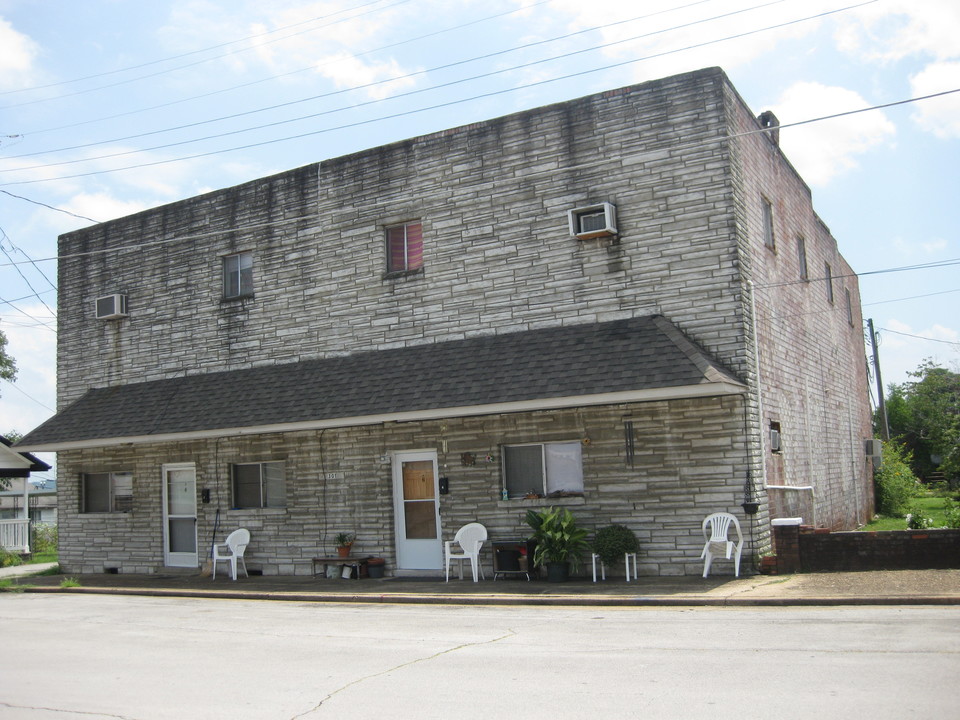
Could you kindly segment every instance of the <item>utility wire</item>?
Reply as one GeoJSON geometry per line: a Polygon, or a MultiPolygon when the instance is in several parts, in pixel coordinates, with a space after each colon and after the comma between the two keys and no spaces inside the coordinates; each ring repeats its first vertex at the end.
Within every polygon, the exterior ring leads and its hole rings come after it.
{"type": "Polygon", "coordinates": [[[884,328],[877,328],[881,331],[926,341],[950,345],[959,350],[960,350],[960,341],[953,341],[943,340],[920,336],[884,328]]]}
{"type": "Polygon", "coordinates": [[[2,378],[0,378],[2,380],[8,385],[38,405],[52,412],[56,412],[55,410],[26,392],[20,388],[14,383],[2,378]]]}
{"type": "MultiPolygon", "coordinates": [[[[699,0],[686,5],[588,28],[563,35],[533,42],[377,81],[242,112],[127,136],[66,147],[5,156],[8,160],[88,148],[106,144],[121,142],[234,119],[375,87],[511,53],[628,23],[644,20],[661,14],[691,7],[712,0],[699,0]]],[[[34,169],[145,152],[289,123],[414,95],[528,67],[538,64],[568,57],[676,30],[787,1],[783,0],[772,0],[764,4],[672,27],[593,47],[446,83],[318,113],[172,144],[56,163],[8,169],[3,172],[34,169]]],[[[421,39],[439,33],[430,33],[416,39],[421,39]]],[[[359,53],[349,57],[356,58],[367,53],[359,53]]]]}
{"type": "MultiPolygon", "coordinates": [[[[313,65],[279,74],[201,94],[187,97],[160,104],[116,114],[55,127],[32,131],[28,133],[31,137],[40,134],[57,131],[129,116],[209,97],[288,77],[303,72],[312,71],[335,64],[342,60],[338,59],[320,66],[313,65]]],[[[464,23],[356,53],[348,56],[352,59],[437,36],[523,11],[554,0],[540,0],[528,5],[505,12],[487,16],[464,23]]],[[[368,84],[314,97],[321,98],[347,92],[364,87],[374,86],[379,83],[368,84]]],[[[672,10],[683,9],[714,0],[698,0],[672,10]]],[[[38,152],[6,157],[15,158],[24,157],[56,151],[38,151],[38,152]]],[[[284,106],[279,105],[249,112],[253,113],[284,106]]],[[[306,98],[298,102],[305,102],[316,98],[306,98]]]]}
{"type": "MultiPolygon", "coordinates": [[[[352,128],[456,105],[480,99],[485,99],[530,88],[578,77],[688,50],[711,45],[789,26],[871,4],[878,0],[868,0],[864,2],[778,24],[655,54],[538,81],[455,100],[328,128],[228,148],[133,165],[56,177],[0,183],[0,186],[31,184],[84,177],[135,169],[139,169],[215,155],[319,135],[342,129],[352,128]]],[[[873,108],[868,108],[830,116],[832,118],[865,111],[873,108]]],[[[762,129],[729,137],[734,137],[770,130],[762,129]]],[[[789,127],[803,123],[794,123],[780,127],[789,127]]],[[[912,102],[923,98],[917,98],[902,102],[912,102]]]]}
{"type": "MultiPolygon", "coordinates": [[[[108,84],[51,97],[43,98],[0,107],[0,111],[58,100],[65,98],[77,96],[136,82],[140,80],[148,79],[175,71],[197,66],[213,60],[232,55],[257,49],[263,45],[272,43],[305,33],[311,32],[343,22],[361,17],[374,11],[370,11],[347,18],[341,19],[320,27],[302,31],[255,46],[249,47],[200,60],[168,69],[108,84]]],[[[397,0],[392,4],[378,10],[386,9],[393,6],[410,2],[410,0],[397,0]]],[[[368,5],[375,4],[381,0],[376,0],[368,5]]],[[[347,11],[340,11],[332,15],[340,14],[347,11]]],[[[231,44],[242,41],[233,41],[225,44],[231,44]]],[[[266,35],[277,31],[273,31],[263,34],[266,35]]]]}
{"type": "Polygon", "coordinates": [[[62,213],[80,219],[86,220],[95,224],[101,222],[88,217],[74,213],[70,211],[22,196],[12,193],[6,190],[0,190],[0,192],[14,198],[18,199],[62,213]]]}

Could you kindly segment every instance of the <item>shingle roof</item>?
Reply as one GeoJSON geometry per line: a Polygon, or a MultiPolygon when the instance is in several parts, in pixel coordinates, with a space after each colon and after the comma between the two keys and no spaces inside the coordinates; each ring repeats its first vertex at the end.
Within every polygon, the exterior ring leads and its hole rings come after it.
{"type": "Polygon", "coordinates": [[[616,402],[620,395],[650,390],[701,386],[701,395],[738,392],[743,384],[662,317],[656,316],[485,336],[292,363],[194,375],[149,382],[94,389],[29,434],[19,444],[37,450],[120,438],[146,440],[156,436],[209,434],[219,430],[314,424],[318,427],[375,422],[391,417],[476,415],[484,407],[490,412],[556,407],[616,402]]]}

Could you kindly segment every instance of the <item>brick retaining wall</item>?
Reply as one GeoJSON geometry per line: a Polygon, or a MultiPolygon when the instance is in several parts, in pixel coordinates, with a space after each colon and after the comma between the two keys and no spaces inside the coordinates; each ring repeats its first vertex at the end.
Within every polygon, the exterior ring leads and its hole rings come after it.
{"type": "Polygon", "coordinates": [[[833,532],[797,524],[774,526],[774,541],[777,554],[776,568],[778,573],[803,572],[949,568],[960,568],[960,529],[939,529],[872,532],[833,532]]]}

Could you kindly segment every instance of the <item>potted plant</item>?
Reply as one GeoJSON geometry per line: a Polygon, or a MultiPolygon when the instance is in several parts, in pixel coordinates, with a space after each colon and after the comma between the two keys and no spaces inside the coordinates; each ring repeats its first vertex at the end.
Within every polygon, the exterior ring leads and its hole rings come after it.
{"type": "Polygon", "coordinates": [[[339,557],[349,557],[355,540],[355,536],[351,533],[341,532],[336,535],[335,541],[337,552],[339,557]]]}
{"type": "Polygon", "coordinates": [[[624,558],[626,553],[636,553],[639,547],[639,543],[633,531],[622,525],[614,524],[602,528],[597,531],[592,545],[594,553],[598,555],[604,564],[611,567],[624,558]]]}
{"type": "Polygon", "coordinates": [[[586,538],[586,531],[577,527],[572,514],[569,509],[554,507],[539,511],[528,510],[526,520],[533,530],[532,538],[536,543],[533,560],[535,565],[546,566],[548,582],[561,582],[568,579],[571,566],[575,571],[579,566],[581,553],[589,547],[586,538]]]}

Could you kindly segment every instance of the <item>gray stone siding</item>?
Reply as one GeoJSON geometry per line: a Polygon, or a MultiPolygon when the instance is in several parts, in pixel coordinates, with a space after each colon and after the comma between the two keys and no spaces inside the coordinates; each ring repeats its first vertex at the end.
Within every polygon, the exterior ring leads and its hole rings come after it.
{"type": "MultiPolygon", "coordinates": [[[[436,450],[440,476],[449,477],[450,494],[439,496],[443,539],[450,539],[458,527],[473,520],[485,524],[494,540],[526,537],[530,532],[524,521],[526,510],[558,504],[569,506],[579,523],[590,530],[613,522],[630,526],[640,539],[639,572],[643,575],[698,574],[702,572],[700,523],[705,514],[722,509],[741,516],[744,447],[736,438],[742,413],[740,397],[626,405],[416,423],[378,425],[336,430],[263,435],[185,443],[60,452],[60,564],[67,573],[101,573],[112,567],[123,573],[153,573],[163,570],[162,465],[192,461],[197,471],[198,530],[200,563],[208,554],[218,506],[220,510],[219,542],[233,529],[246,526],[253,534],[246,558],[248,567],[270,575],[310,574],[312,557],[333,553],[333,538],[340,530],[357,533],[356,554],[384,556],[392,573],[396,565],[391,453],[412,449],[436,450]],[[584,496],[554,500],[502,500],[501,446],[506,443],[569,441],[583,442],[584,496]],[[234,462],[284,461],[287,481],[286,509],[230,510],[230,465],[234,462]],[[133,471],[134,503],[131,513],[79,514],[79,477],[81,472],[133,471]],[[633,421],[636,453],[632,467],[625,460],[624,417],[633,421]],[[463,465],[460,456],[468,451],[477,457],[476,465],[463,465]],[[202,489],[210,489],[211,503],[201,503],[202,489]]],[[[485,556],[488,572],[493,555],[485,556]]]]}
{"type": "Polygon", "coordinates": [[[724,134],[723,73],[715,69],[658,81],[372,149],[186,200],[60,237],[59,406],[96,387],[317,357],[567,323],[585,323],[639,315],[663,314],[735,371],[743,370],[741,299],[726,160],[713,141],[724,134]],[[386,278],[384,228],[416,219],[424,226],[424,268],[419,272],[386,278]],[[567,210],[606,201],[615,204],[620,238],[579,241],[568,235],[567,210]],[[240,251],[253,253],[254,297],[228,301],[222,299],[222,257],[240,251]],[[129,319],[94,320],[94,298],[111,293],[128,294],[129,319]]]}

